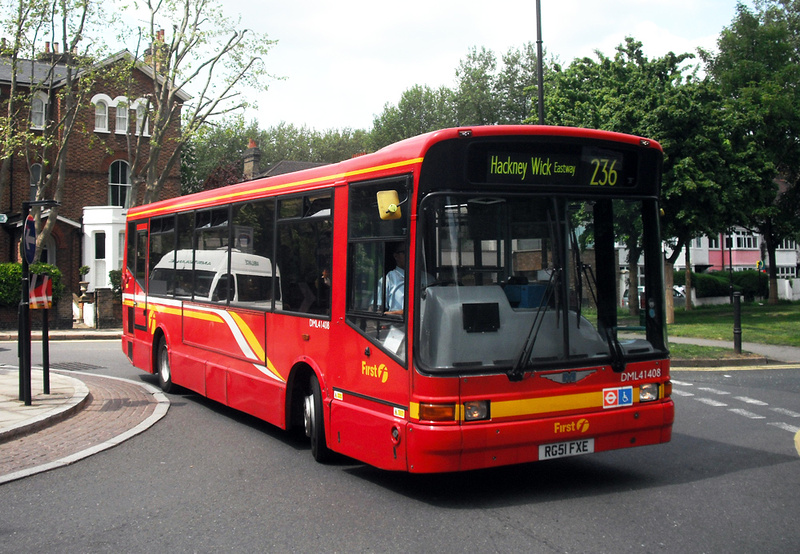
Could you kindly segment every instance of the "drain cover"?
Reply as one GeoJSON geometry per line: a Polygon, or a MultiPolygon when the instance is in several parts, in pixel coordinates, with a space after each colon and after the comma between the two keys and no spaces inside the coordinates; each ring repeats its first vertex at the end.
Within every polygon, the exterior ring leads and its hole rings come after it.
{"type": "Polygon", "coordinates": [[[101,369],[105,369],[101,366],[98,366],[79,362],[59,362],[55,363],[51,363],[50,367],[54,369],[59,369],[71,371],[87,371],[101,369]]]}

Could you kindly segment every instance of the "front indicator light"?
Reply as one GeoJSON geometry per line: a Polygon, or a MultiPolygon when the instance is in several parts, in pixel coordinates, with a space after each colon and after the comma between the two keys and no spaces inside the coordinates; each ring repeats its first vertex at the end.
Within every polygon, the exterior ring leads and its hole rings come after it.
{"type": "Polygon", "coordinates": [[[489,419],[489,401],[471,401],[464,404],[464,417],[466,421],[472,421],[485,420],[489,419]]]}
{"type": "Polygon", "coordinates": [[[442,405],[438,404],[420,404],[419,409],[419,419],[427,421],[454,421],[456,410],[454,404],[446,404],[442,405]]]}
{"type": "Polygon", "coordinates": [[[672,393],[672,385],[671,381],[666,381],[664,384],[664,398],[668,398],[671,397],[672,393]]]}
{"type": "Polygon", "coordinates": [[[639,397],[639,402],[649,402],[653,401],[658,400],[659,396],[659,383],[648,383],[640,386],[639,397]]]}

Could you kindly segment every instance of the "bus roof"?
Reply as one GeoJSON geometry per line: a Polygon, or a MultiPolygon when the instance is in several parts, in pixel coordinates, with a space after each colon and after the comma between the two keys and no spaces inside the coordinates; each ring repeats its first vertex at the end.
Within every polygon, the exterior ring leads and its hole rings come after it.
{"type": "Polygon", "coordinates": [[[579,138],[610,141],[652,148],[661,151],[661,147],[657,142],[641,137],[606,131],[568,127],[529,125],[500,125],[496,126],[479,126],[444,129],[420,135],[389,145],[374,153],[368,154],[333,164],[272,177],[257,179],[220,188],[165,200],[132,208],[128,212],[128,217],[133,219],[163,215],[185,210],[208,208],[233,202],[252,200],[273,192],[289,193],[306,191],[323,186],[331,186],[341,181],[362,178],[376,178],[393,173],[400,167],[406,167],[410,170],[421,163],[424,156],[433,144],[450,139],[498,136],[546,136],[579,138]]]}

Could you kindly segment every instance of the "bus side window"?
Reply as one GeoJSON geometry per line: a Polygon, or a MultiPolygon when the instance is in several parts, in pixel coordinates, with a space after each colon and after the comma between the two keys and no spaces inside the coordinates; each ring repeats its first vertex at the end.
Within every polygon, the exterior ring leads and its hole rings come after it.
{"type": "Polygon", "coordinates": [[[263,309],[273,309],[273,295],[278,302],[281,298],[280,281],[273,251],[275,231],[275,199],[268,199],[261,201],[235,205],[232,212],[231,229],[232,233],[230,279],[228,293],[231,301],[241,306],[263,309]],[[273,294],[273,285],[277,289],[273,294]]]}
{"type": "Polygon", "coordinates": [[[277,262],[281,285],[283,289],[283,310],[325,316],[330,316],[330,305],[331,291],[329,286],[332,256],[331,192],[320,194],[288,198],[279,200],[278,212],[281,219],[278,226],[278,242],[279,246],[277,262]]]}

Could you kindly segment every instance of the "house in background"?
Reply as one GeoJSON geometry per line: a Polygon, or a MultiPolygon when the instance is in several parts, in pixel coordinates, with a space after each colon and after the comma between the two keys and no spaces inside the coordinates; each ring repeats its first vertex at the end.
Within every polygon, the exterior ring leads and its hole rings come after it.
{"type": "MultiPolygon", "coordinates": [[[[67,172],[64,192],[55,227],[41,254],[41,260],[60,267],[67,293],[79,293],[79,266],[89,266],[89,289],[109,287],[108,272],[122,267],[125,209],[132,204],[128,142],[149,137],[145,98],[153,93],[153,79],[164,79],[145,64],[136,65],[128,90],[114,80],[102,80],[102,71],[111,72],[117,64],[130,63],[134,57],[128,52],[123,51],[98,63],[100,75],[88,95],[92,104],[81,107],[67,153],[67,172]]],[[[44,131],[47,122],[58,117],[62,109],[58,92],[64,84],[63,78],[71,57],[58,54],[57,47],[50,53],[49,46],[38,60],[20,62],[16,85],[25,92],[34,92],[29,109],[23,109],[15,125],[26,126],[35,133],[44,131]],[[52,92],[49,96],[41,83],[51,70],[52,92]]],[[[0,261],[19,261],[22,202],[32,200],[39,176],[46,165],[42,159],[27,159],[22,154],[11,159],[9,185],[0,201],[0,211],[9,217],[0,234],[0,261]]],[[[0,55],[0,105],[7,106],[10,91],[11,59],[0,55]]],[[[162,189],[162,199],[180,195],[180,175],[178,163],[162,189]]],[[[68,302],[60,302],[56,325],[63,326],[72,321],[72,305],[68,302]]],[[[180,117],[170,123],[168,139],[180,137],[180,117]]],[[[42,217],[50,217],[46,210],[42,217]]],[[[164,155],[164,166],[169,152],[164,155]]]]}
{"type": "MultiPolygon", "coordinates": [[[[691,263],[695,272],[701,272],[707,270],[717,271],[730,270],[736,271],[755,270],[759,268],[759,262],[766,264],[766,249],[760,236],[743,228],[734,228],[732,233],[710,237],[701,237],[691,241],[691,263]]],[[[797,277],[798,265],[799,260],[797,244],[794,240],[786,239],[777,247],[776,254],[777,275],[779,279],[792,279],[797,277]]],[[[681,257],[676,261],[675,269],[685,269],[685,258],[681,257]]]]}

